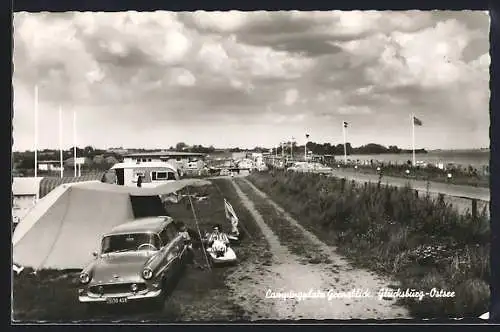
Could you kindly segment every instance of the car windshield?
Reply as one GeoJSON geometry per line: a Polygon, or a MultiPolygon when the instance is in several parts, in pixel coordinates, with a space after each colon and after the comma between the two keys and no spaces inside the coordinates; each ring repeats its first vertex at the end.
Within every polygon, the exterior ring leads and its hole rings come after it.
{"type": "Polygon", "coordinates": [[[128,234],[112,235],[104,237],[102,241],[102,253],[104,254],[116,252],[134,251],[152,249],[157,250],[160,246],[160,242],[159,238],[157,234],[145,233],[136,233],[132,234],[128,234]]]}

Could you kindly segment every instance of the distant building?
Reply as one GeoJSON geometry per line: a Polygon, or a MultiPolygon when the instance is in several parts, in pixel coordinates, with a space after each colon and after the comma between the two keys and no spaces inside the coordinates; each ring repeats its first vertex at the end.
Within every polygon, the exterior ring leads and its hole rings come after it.
{"type": "Polygon", "coordinates": [[[232,155],[232,159],[234,160],[238,160],[247,158],[247,152],[233,152],[232,155]]]}
{"type": "MultiPolygon", "coordinates": [[[[92,160],[90,158],[82,157],[77,157],[76,160],[76,165],[82,165],[80,166],[88,165],[92,164],[92,160]]],[[[75,159],[72,157],[65,160],[64,163],[66,166],[73,167],[75,164],[75,159]]]]}
{"type": "Polygon", "coordinates": [[[129,151],[128,149],[120,148],[109,148],[106,152],[110,153],[114,153],[120,155],[124,155],[129,153],[129,151]]]}
{"type": "Polygon", "coordinates": [[[173,151],[161,151],[159,152],[147,152],[135,153],[129,154],[124,156],[123,162],[134,162],[138,163],[145,162],[167,162],[178,167],[181,171],[188,170],[202,169],[205,165],[204,159],[206,155],[202,153],[181,152],[173,151]]]}
{"type": "Polygon", "coordinates": [[[61,162],[56,160],[48,160],[44,161],[39,161],[37,162],[38,166],[38,170],[43,171],[60,171],[61,169],[61,162]]]}

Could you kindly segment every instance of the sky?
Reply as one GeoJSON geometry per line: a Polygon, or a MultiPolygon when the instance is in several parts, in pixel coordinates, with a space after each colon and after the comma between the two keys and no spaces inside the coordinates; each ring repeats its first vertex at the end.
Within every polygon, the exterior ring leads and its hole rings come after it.
{"type": "Polygon", "coordinates": [[[489,147],[489,14],[482,11],[391,11],[255,12],[157,12],[94,13],[90,12],[42,13],[14,13],[13,60],[14,65],[13,150],[32,150],[36,141],[39,148],[59,148],[59,107],[62,114],[62,147],[67,148],[74,144],[73,117],[76,113],[76,141],[78,146],[141,148],[167,148],[179,142],[208,146],[252,148],[256,146],[272,147],[292,138],[304,145],[306,132],[312,142],[343,143],[342,121],[348,121],[347,141],[356,146],[372,143],[410,148],[412,143],[411,113],[423,122],[423,126],[414,128],[416,148],[437,149],[489,147]],[[35,86],[38,86],[38,139],[35,140],[35,86]]]}

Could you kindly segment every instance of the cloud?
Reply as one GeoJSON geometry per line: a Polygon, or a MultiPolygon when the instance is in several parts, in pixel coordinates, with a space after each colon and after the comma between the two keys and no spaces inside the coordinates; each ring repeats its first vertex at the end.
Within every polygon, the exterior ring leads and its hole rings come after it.
{"type": "Polygon", "coordinates": [[[295,89],[290,89],[286,91],[286,92],[284,101],[285,105],[290,106],[294,104],[298,99],[298,95],[299,97],[298,91],[295,89]]]}
{"type": "Polygon", "coordinates": [[[194,75],[188,70],[184,69],[178,69],[176,75],[175,73],[175,77],[174,82],[180,86],[191,87],[195,85],[196,83],[196,79],[194,75]]]}
{"type": "MultiPolygon", "coordinates": [[[[380,12],[376,11],[286,12],[158,12],[90,13],[14,13],[14,148],[29,149],[33,141],[33,86],[38,83],[40,90],[41,128],[53,128],[57,120],[57,107],[61,105],[67,119],[71,111],[77,111],[81,120],[80,141],[94,145],[142,146],[172,145],[179,141],[191,141],[195,144],[273,145],[282,136],[301,136],[306,127],[319,140],[342,139],[332,135],[331,122],[349,120],[354,143],[364,144],[384,137],[382,144],[408,145],[406,124],[409,113],[414,112],[424,119],[428,132],[421,144],[441,148],[457,146],[484,146],[488,144],[489,16],[483,12],[444,12],[434,11],[380,12]],[[434,127],[450,133],[450,141],[444,142],[432,138],[443,136],[434,127]],[[388,129],[388,123],[395,123],[391,135],[376,134],[388,129]],[[470,136],[457,134],[458,129],[467,131],[470,136]]],[[[52,133],[41,138],[41,145],[54,146],[58,142],[52,133]]]]}

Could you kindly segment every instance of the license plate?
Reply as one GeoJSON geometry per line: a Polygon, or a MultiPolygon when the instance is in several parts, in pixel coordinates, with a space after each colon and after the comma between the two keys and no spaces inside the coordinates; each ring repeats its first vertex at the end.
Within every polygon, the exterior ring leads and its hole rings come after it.
{"type": "Polygon", "coordinates": [[[126,303],[128,302],[128,298],[124,297],[115,297],[113,298],[107,298],[106,303],[109,304],[119,304],[126,303]]]}

